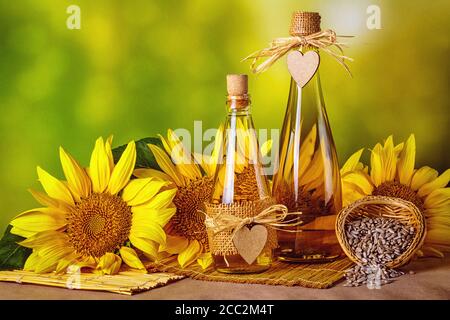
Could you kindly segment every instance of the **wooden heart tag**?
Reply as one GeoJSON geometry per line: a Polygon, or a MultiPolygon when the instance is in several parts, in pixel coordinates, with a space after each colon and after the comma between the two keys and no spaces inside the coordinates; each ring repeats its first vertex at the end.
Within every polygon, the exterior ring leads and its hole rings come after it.
{"type": "Polygon", "coordinates": [[[319,66],[320,58],[317,52],[313,51],[307,51],[304,55],[298,51],[291,51],[287,57],[287,61],[288,69],[291,75],[296,82],[298,86],[302,88],[309,82],[316,72],[319,66]]]}
{"type": "Polygon", "coordinates": [[[261,225],[255,225],[250,229],[245,226],[239,229],[235,234],[233,238],[233,242],[237,250],[243,259],[250,265],[254,262],[264,248],[267,241],[268,232],[265,226],[261,225]]]}

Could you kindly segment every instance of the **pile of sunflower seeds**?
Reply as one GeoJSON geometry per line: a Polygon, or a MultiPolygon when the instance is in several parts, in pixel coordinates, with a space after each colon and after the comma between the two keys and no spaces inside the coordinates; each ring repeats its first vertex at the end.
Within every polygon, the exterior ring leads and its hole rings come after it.
{"type": "Polygon", "coordinates": [[[404,274],[403,272],[386,267],[386,264],[392,261],[406,251],[414,238],[415,228],[407,226],[395,219],[379,217],[375,218],[365,217],[361,219],[355,220],[347,224],[345,229],[347,240],[352,250],[361,262],[346,272],[347,286],[358,286],[366,284],[369,287],[377,287],[392,282],[392,279],[404,274]]]}

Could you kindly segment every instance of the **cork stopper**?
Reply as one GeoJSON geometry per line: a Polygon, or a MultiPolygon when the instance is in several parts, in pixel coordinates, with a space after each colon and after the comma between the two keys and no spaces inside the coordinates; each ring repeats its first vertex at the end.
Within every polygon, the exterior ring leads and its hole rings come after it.
{"type": "Polygon", "coordinates": [[[248,76],[244,74],[228,74],[227,77],[227,91],[228,95],[233,96],[240,96],[247,95],[248,91],[248,76]]]}
{"type": "Polygon", "coordinates": [[[292,36],[304,36],[312,34],[321,31],[320,24],[321,18],[319,13],[315,12],[308,12],[298,11],[293,13],[290,29],[289,31],[292,36]]]}

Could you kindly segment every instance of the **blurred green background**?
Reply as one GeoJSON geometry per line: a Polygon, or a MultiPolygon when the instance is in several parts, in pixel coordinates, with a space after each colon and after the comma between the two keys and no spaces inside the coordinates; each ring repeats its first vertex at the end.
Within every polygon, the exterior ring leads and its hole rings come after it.
{"type": "MultiPolygon", "coordinates": [[[[224,116],[225,73],[248,73],[250,64],[239,62],[244,56],[267,45],[273,38],[287,35],[292,10],[320,11],[322,17],[322,28],[333,28],[340,34],[355,35],[345,53],[355,59],[351,66],[354,77],[350,78],[340,66],[328,56],[322,55],[321,77],[328,111],[341,164],[353,152],[362,146],[370,147],[390,134],[398,141],[405,139],[410,133],[416,133],[418,165],[429,165],[441,171],[449,167],[449,53],[450,1],[438,1],[316,1],[191,0],[187,1],[150,0],[127,1],[96,0],[50,1],[0,0],[0,187],[0,232],[14,215],[37,205],[25,189],[30,187],[39,188],[35,169],[37,165],[62,178],[57,146],[62,145],[86,166],[95,140],[99,135],[115,134],[114,144],[119,145],[134,139],[165,132],[167,128],[193,128],[193,120],[203,120],[203,128],[216,127],[224,116]],[[81,30],[69,30],[66,26],[66,9],[71,3],[81,7],[81,30]],[[366,9],[373,3],[381,8],[381,30],[368,30],[366,9]]],[[[281,124],[287,99],[289,77],[284,61],[280,61],[265,74],[250,77],[250,88],[253,99],[255,124],[260,128],[278,128],[281,124]]]]}

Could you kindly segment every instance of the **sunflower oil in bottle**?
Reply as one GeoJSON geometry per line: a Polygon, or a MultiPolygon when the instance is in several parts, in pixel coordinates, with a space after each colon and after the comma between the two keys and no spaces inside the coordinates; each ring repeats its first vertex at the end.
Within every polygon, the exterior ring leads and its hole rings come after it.
{"type": "MultiPolygon", "coordinates": [[[[240,218],[252,217],[273,203],[267,179],[264,173],[257,137],[250,110],[250,97],[247,91],[247,85],[248,79],[246,75],[227,75],[227,113],[214,181],[214,189],[210,203],[219,215],[230,214],[240,218]]],[[[273,250],[276,246],[276,231],[267,227],[268,233],[266,244],[254,261],[250,263],[244,259],[234,245],[231,230],[213,235],[209,232],[210,248],[213,255],[216,270],[226,273],[252,273],[266,271],[271,266],[273,250]]],[[[255,225],[246,225],[250,229],[255,225]]],[[[253,246],[249,243],[245,245],[253,246]]]]}
{"type": "MultiPolygon", "coordinates": [[[[332,261],[340,255],[341,250],[336,237],[334,226],[335,216],[342,206],[340,176],[337,156],[324,102],[319,74],[320,66],[315,74],[302,89],[291,76],[289,96],[280,139],[279,160],[279,167],[273,179],[273,195],[277,202],[285,205],[290,212],[303,212],[299,217],[288,216],[288,219],[298,219],[299,226],[287,228],[283,231],[278,231],[279,248],[277,252],[280,260],[294,262],[304,262],[308,263],[332,261]]],[[[319,13],[298,12],[294,14],[290,31],[292,36],[303,36],[320,31],[320,17],[319,13]]],[[[309,50],[317,50],[310,47],[303,47],[301,51],[302,55],[309,50]]]]}

